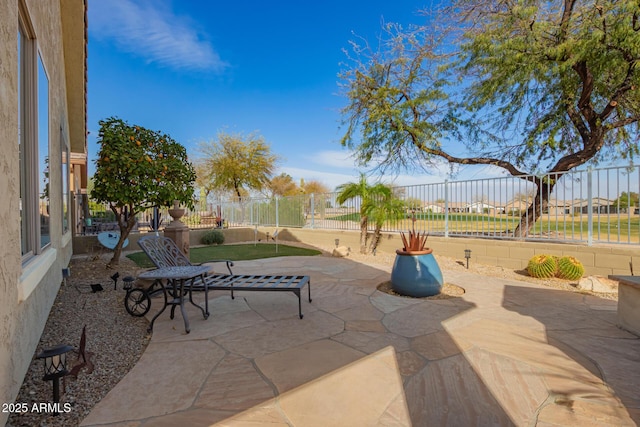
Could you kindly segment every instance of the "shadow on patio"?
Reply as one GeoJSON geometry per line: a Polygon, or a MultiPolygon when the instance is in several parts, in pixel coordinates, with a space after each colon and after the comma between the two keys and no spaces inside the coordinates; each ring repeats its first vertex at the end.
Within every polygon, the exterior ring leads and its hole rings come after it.
{"type": "MultiPolygon", "coordinates": [[[[248,274],[263,273],[310,274],[313,303],[303,301],[304,320],[297,317],[297,299],[293,296],[259,292],[239,293],[234,301],[222,292],[210,293],[211,315],[207,321],[190,310],[192,333],[185,335],[179,313],[174,321],[164,314],[156,321],[152,341],[137,365],[93,410],[81,425],[177,425],[208,426],[214,424],[235,425],[245,422],[284,422],[294,425],[325,425],[334,419],[336,425],[355,425],[358,420],[378,420],[372,424],[421,425],[532,425],[550,405],[565,408],[564,400],[555,399],[557,390],[592,387],[594,373],[546,341],[544,321],[517,312],[514,308],[526,309],[536,293],[549,291],[531,285],[462,273],[445,273],[446,280],[468,290],[462,298],[422,300],[393,296],[377,291],[376,286],[389,278],[389,269],[330,257],[291,257],[237,262],[236,271],[248,274]]],[[[564,292],[549,303],[556,307],[564,307],[564,292]]],[[[621,411],[615,414],[621,425],[632,425],[621,411]]],[[[607,402],[614,406],[620,402],[613,396],[607,402]]]]}
{"type": "MultiPolygon", "coordinates": [[[[596,419],[601,425],[635,425],[640,419],[640,339],[616,326],[616,303],[590,295],[566,292],[543,288],[526,288],[514,286],[505,286],[503,304],[505,308],[536,320],[542,325],[542,330],[521,338],[520,342],[539,348],[546,347],[544,358],[539,354],[530,354],[526,362],[540,367],[544,381],[550,389],[551,403],[541,409],[538,417],[540,421],[561,421],[565,425],[588,425],[596,419]]],[[[520,358],[528,354],[521,351],[520,358]]]]}

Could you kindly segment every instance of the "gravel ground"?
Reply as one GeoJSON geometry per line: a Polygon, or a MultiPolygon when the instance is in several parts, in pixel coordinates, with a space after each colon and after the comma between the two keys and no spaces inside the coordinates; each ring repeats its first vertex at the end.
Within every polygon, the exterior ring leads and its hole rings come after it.
{"type": "MultiPolygon", "coordinates": [[[[116,271],[123,277],[136,274],[139,269],[126,256],[121,259],[119,268],[112,270],[106,269],[107,255],[100,260],[87,261],[84,257],[71,260],[71,277],[62,285],[52,308],[36,351],[36,355],[44,349],[65,343],[78,349],[83,326],[86,326],[86,351],[94,366],[93,372],[89,373],[86,367],[82,369],[76,379],[67,375],[61,382],[61,403],[69,403],[70,411],[56,416],[39,412],[12,413],[6,426],[77,426],[88,414],[94,405],[104,397],[137,362],[147,346],[151,336],[146,331],[148,324],[147,319],[132,317],[126,312],[123,302],[125,293],[122,289],[122,280],[118,280],[118,289],[114,291],[113,282],[110,278],[116,271]],[[92,293],[89,284],[102,284],[103,291],[92,293]]],[[[52,382],[43,382],[43,361],[35,359],[35,354],[16,400],[16,403],[27,403],[30,409],[34,403],[52,402],[52,382]]],[[[77,362],[77,353],[67,353],[68,368],[77,362]]]]}
{"type": "MultiPolygon", "coordinates": [[[[126,312],[123,303],[125,293],[122,289],[122,279],[118,283],[118,288],[115,292],[110,277],[117,270],[121,278],[128,275],[135,276],[140,269],[126,257],[121,258],[119,269],[111,270],[105,268],[108,257],[96,260],[87,260],[85,256],[72,260],[71,267],[72,275],[61,287],[51,311],[36,352],[60,344],[68,344],[78,348],[83,326],[86,325],[86,351],[93,353],[90,359],[95,366],[91,374],[85,369],[81,370],[77,378],[66,377],[60,386],[65,390],[61,398],[61,403],[70,403],[70,411],[56,416],[34,412],[11,414],[7,426],[11,427],[60,426],[76,426],[86,417],[94,405],[102,399],[129,371],[139,359],[149,342],[150,336],[146,331],[148,323],[146,319],[133,317],[126,312]],[[100,282],[104,290],[93,294],[88,285],[100,282]]],[[[532,282],[572,292],[586,292],[578,290],[575,282],[557,279],[540,280],[527,276],[526,272],[479,264],[472,261],[467,271],[464,261],[436,255],[436,259],[446,276],[446,271],[465,271],[487,276],[532,282]]],[[[52,388],[42,380],[42,361],[33,359],[15,403],[27,403],[29,408],[35,403],[52,402],[52,388]]],[[[396,254],[379,252],[376,256],[351,252],[347,258],[368,264],[392,266],[396,254]]],[[[324,251],[324,256],[329,256],[334,247],[315,247],[324,251]]],[[[617,294],[598,294],[602,298],[617,299],[617,294]]],[[[76,362],[76,354],[69,353],[69,362],[76,362]]],[[[292,245],[310,247],[302,244],[285,242],[292,245]]]]}

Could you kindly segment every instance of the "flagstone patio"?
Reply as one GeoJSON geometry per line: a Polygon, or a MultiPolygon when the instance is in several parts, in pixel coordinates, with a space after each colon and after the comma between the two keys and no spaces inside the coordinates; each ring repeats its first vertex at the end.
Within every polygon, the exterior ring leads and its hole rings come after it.
{"type": "MultiPolygon", "coordinates": [[[[379,292],[375,286],[389,279],[389,268],[330,257],[291,257],[237,262],[234,271],[250,274],[259,273],[305,274],[311,277],[312,304],[303,298],[304,319],[297,318],[297,298],[286,293],[238,292],[234,301],[222,291],[210,292],[210,317],[205,321],[196,309],[190,306],[191,333],[186,335],[179,311],[172,321],[165,312],[156,321],[151,342],[137,365],[89,414],[82,426],[264,425],[319,426],[333,425],[464,426],[474,425],[561,426],[633,426],[640,422],[640,338],[616,327],[616,301],[553,289],[530,283],[481,276],[465,272],[444,272],[446,281],[467,290],[461,297],[439,300],[410,299],[379,292]]],[[[159,300],[153,300],[150,316],[159,308],[159,300]]]]}

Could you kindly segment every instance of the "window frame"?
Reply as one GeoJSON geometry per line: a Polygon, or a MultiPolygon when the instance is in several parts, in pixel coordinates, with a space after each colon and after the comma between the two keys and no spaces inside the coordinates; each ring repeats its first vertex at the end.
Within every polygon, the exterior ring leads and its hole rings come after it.
{"type": "MultiPolygon", "coordinates": [[[[39,48],[33,27],[31,23],[27,9],[23,2],[19,1],[17,42],[18,58],[18,127],[20,200],[19,207],[21,243],[22,266],[51,246],[51,239],[42,243],[41,224],[40,178],[44,172],[40,166],[40,156],[39,113],[38,99],[41,86],[38,77],[41,68],[47,80],[46,89],[46,127],[46,156],[50,156],[51,144],[50,125],[51,121],[50,112],[50,79],[43,56],[39,48]]],[[[51,236],[50,222],[48,235],[51,236]]]]}
{"type": "Polygon", "coordinates": [[[61,125],[60,130],[61,158],[61,187],[62,201],[61,208],[62,216],[61,214],[62,235],[70,231],[71,217],[71,202],[70,179],[71,172],[70,169],[70,147],[68,141],[67,134],[61,125]]]}

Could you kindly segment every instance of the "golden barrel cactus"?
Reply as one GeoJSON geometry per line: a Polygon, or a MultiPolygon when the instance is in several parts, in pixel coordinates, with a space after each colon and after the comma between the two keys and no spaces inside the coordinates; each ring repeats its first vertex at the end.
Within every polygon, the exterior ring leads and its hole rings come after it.
{"type": "Polygon", "coordinates": [[[559,258],[557,264],[558,271],[557,276],[560,278],[570,280],[577,280],[581,278],[584,274],[584,268],[580,261],[573,257],[569,256],[564,256],[559,258]]]}
{"type": "Polygon", "coordinates": [[[530,276],[538,278],[550,278],[556,276],[557,266],[557,261],[555,257],[551,255],[543,254],[533,256],[530,260],[527,267],[527,271],[530,276]]]}

